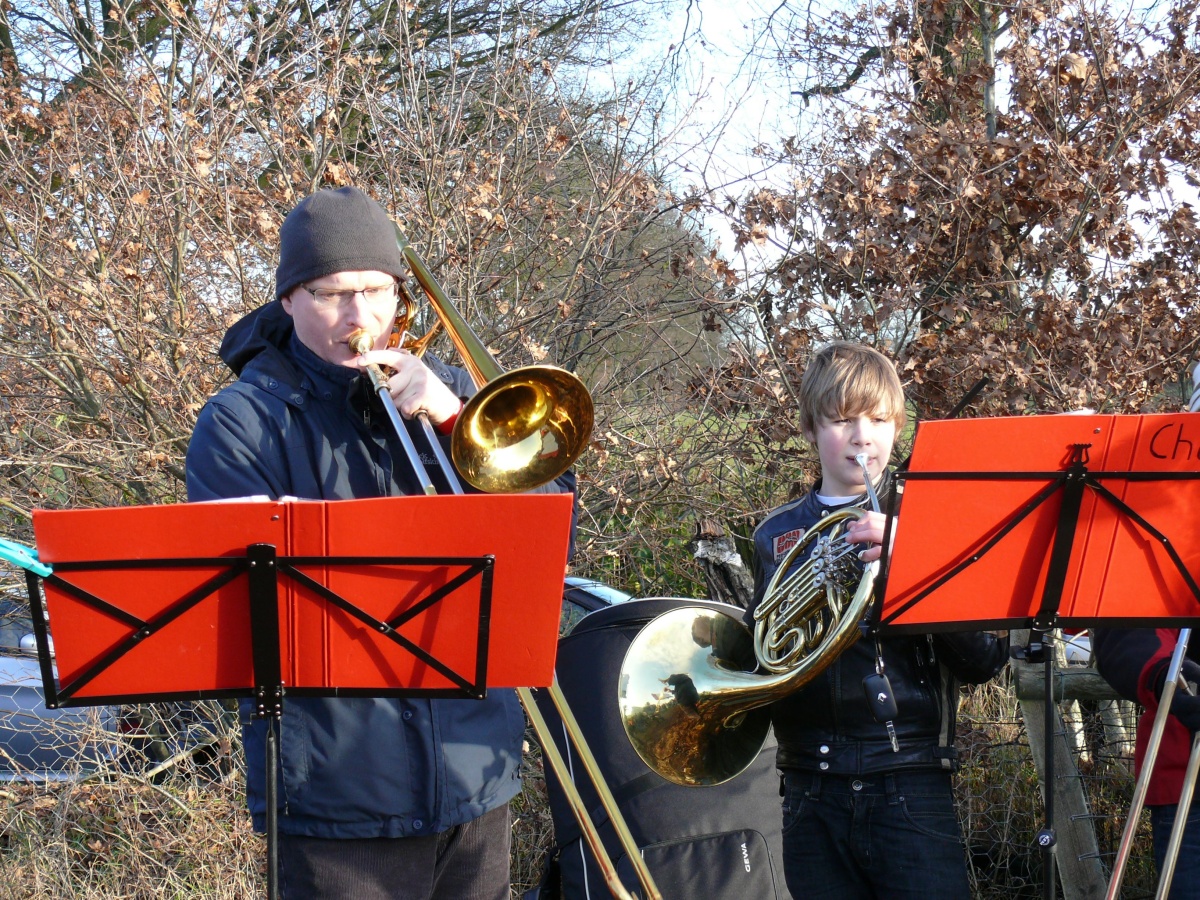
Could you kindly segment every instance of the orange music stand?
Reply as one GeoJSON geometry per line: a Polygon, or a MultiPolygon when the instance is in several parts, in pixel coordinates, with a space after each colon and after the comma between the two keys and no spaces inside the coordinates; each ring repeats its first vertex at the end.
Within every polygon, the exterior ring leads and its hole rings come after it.
{"type": "Polygon", "coordinates": [[[551,685],[574,498],[562,495],[421,496],[339,501],[241,501],[33,513],[38,564],[25,566],[48,707],[253,696],[258,717],[268,720],[267,836],[271,895],[276,867],[275,739],[285,696],[484,697],[488,687],[535,687],[551,685]]]}
{"type": "Polygon", "coordinates": [[[572,501],[569,495],[468,495],[333,501],[245,501],[33,513],[38,558],[54,572],[42,580],[59,672],[47,687],[47,700],[62,706],[108,704],[135,694],[150,701],[244,696],[267,674],[255,669],[253,603],[270,591],[277,598],[259,611],[278,625],[279,678],[287,693],[301,695],[481,696],[487,686],[540,686],[551,684],[572,501]],[[254,564],[259,555],[274,559],[264,567],[254,564]]]}
{"type": "MultiPolygon", "coordinates": [[[[876,588],[879,602],[870,627],[884,633],[1030,628],[1029,644],[1012,655],[1045,665],[1046,732],[1054,732],[1053,681],[1049,631],[1061,626],[1181,624],[1200,616],[1200,539],[1191,522],[1200,499],[1200,417],[1185,413],[1137,416],[1063,415],[930,422],[919,425],[908,470],[897,474],[898,516],[885,527],[883,576],[876,588]]],[[[1046,824],[1036,838],[1043,851],[1046,898],[1055,893],[1053,791],[1045,791],[1046,824]]],[[[1053,751],[1048,744],[1044,765],[1048,784],[1053,781],[1053,751]]]]}
{"type": "Polygon", "coordinates": [[[1062,415],[926,422],[919,426],[908,472],[896,473],[902,500],[881,592],[880,626],[896,632],[1008,628],[1146,624],[1181,625],[1200,615],[1200,593],[1194,573],[1200,572],[1200,535],[1193,526],[1195,510],[1200,507],[1200,417],[1187,413],[1136,416],[1062,415]]]}

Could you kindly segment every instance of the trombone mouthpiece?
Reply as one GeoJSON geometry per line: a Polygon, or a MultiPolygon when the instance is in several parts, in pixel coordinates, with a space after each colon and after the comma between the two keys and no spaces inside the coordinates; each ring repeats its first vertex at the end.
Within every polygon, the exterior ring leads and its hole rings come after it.
{"type": "Polygon", "coordinates": [[[368,352],[372,349],[374,341],[374,336],[365,329],[358,329],[351,333],[348,339],[348,346],[357,354],[363,354],[368,352]]]}

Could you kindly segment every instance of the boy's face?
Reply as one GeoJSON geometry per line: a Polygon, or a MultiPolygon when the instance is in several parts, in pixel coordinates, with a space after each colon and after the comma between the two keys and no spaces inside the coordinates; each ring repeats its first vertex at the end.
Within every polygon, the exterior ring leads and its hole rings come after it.
{"type": "Polygon", "coordinates": [[[872,415],[856,415],[830,420],[823,417],[817,423],[815,433],[806,435],[817,447],[821,465],[822,478],[821,493],[827,496],[845,497],[864,493],[865,485],[862,470],[854,456],[865,453],[867,467],[873,481],[877,479],[888,464],[896,434],[896,422],[877,413],[872,415]]]}

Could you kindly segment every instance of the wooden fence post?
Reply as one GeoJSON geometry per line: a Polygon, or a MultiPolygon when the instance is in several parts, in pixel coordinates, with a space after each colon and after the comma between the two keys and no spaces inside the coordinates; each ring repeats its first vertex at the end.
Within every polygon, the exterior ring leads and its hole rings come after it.
{"type": "Polygon", "coordinates": [[[706,518],[697,522],[696,535],[689,545],[696,559],[703,569],[710,599],[747,609],[753,597],[753,577],[743,562],[734,542],[725,532],[720,523],[713,519],[706,518]]]}
{"type": "MultiPolygon", "coordinates": [[[[1056,705],[1053,716],[1054,734],[1045,734],[1044,664],[1010,660],[1017,688],[1017,695],[1043,796],[1048,789],[1054,792],[1055,821],[1050,824],[1056,831],[1056,864],[1065,900],[1098,900],[1106,895],[1107,879],[1100,861],[1095,831],[1075,760],[1067,741],[1063,719],[1056,705]],[[1054,785],[1046,785],[1045,776],[1046,749],[1049,745],[1053,753],[1054,785]],[[1033,684],[1039,685],[1037,691],[1028,689],[1033,684]]],[[[1012,642],[1018,646],[1028,644],[1029,631],[1012,631],[1012,642]]],[[[1108,689],[1108,699],[1116,696],[1108,689]]]]}

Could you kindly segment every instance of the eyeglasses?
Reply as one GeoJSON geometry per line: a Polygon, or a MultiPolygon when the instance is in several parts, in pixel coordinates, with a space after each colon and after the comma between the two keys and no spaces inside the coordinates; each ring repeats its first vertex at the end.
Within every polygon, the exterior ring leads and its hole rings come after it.
{"type": "Polygon", "coordinates": [[[369,304],[391,302],[396,297],[396,282],[394,281],[386,285],[373,286],[358,290],[313,288],[301,282],[300,286],[314,297],[318,304],[328,306],[348,306],[353,303],[357,295],[361,294],[369,304]]]}

